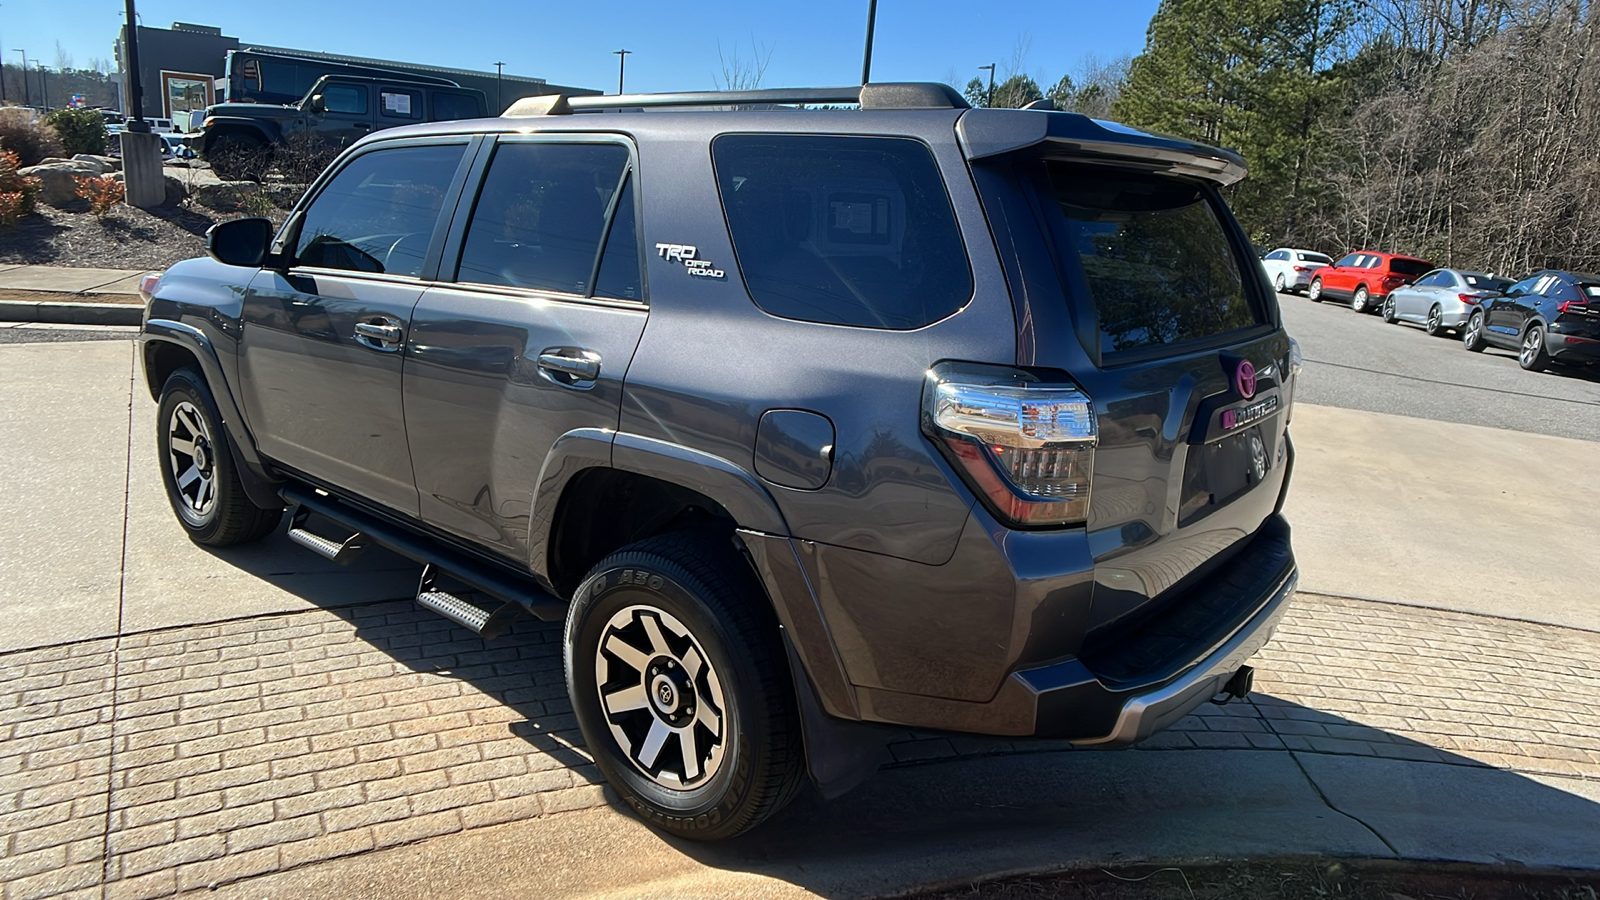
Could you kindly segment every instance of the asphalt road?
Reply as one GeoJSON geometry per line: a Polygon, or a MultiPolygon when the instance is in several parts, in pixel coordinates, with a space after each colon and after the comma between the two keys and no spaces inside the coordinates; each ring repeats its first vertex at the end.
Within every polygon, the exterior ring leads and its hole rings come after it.
{"type": "Polygon", "coordinates": [[[1286,329],[1301,343],[1306,365],[1294,401],[1589,440],[1600,441],[1600,369],[1574,370],[1557,366],[1544,373],[1527,373],[1518,366],[1514,352],[1490,348],[1481,353],[1466,352],[1457,338],[1430,338],[1420,327],[1408,324],[1387,325],[1376,315],[1355,314],[1345,305],[1327,301],[1316,305],[1300,295],[1279,295],[1286,329]]]}

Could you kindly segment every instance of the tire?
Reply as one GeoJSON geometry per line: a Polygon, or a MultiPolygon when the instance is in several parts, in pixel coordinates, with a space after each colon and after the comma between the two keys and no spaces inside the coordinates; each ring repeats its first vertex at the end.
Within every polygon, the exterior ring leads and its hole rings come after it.
{"type": "Polygon", "coordinates": [[[1322,291],[1323,287],[1321,278],[1314,278],[1309,287],[1307,295],[1310,301],[1316,303],[1320,303],[1322,299],[1322,291]]]}
{"type": "Polygon", "coordinates": [[[587,746],[611,786],[641,818],[672,835],[695,840],[720,840],[745,832],[772,816],[794,798],[805,773],[802,740],[792,682],[776,619],[752,570],[727,537],[701,532],[678,532],[647,539],[618,551],[597,564],[576,591],[565,627],[565,673],[573,708],[587,746]]]}
{"type": "Polygon", "coordinates": [[[1485,348],[1485,343],[1483,335],[1484,317],[1481,312],[1472,315],[1462,333],[1463,348],[1472,352],[1482,352],[1485,348]]]}
{"type": "Polygon", "coordinates": [[[1438,337],[1445,336],[1447,331],[1442,322],[1442,309],[1438,304],[1434,304],[1429,310],[1425,326],[1425,330],[1428,335],[1438,337]]]}
{"type": "Polygon", "coordinates": [[[202,375],[192,369],[179,369],[168,378],[161,391],[157,420],[157,443],[163,484],[168,499],[181,525],[194,543],[211,547],[229,547],[256,541],[272,532],[281,518],[283,507],[263,508],[256,505],[245,492],[211,392],[202,375]]]}
{"type": "Polygon", "coordinates": [[[1285,281],[1281,272],[1274,277],[1273,285],[1276,292],[1280,294],[1286,292],[1285,281]]]}
{"type": "Polygon", "coordinates": [[[219,178],[229,181],[246,180],[259,182],[264,179],[270,159],[270,150],[265,142],[260,139],[249,135],[233,133],[223,133],[211,139],[206,148],[205,158],[219,178]]]}
{"type": "Polygon", "coordinates": [[[1518,357],[1519,364],[1524,370],[1536,372],[1545,370],[1552,361],[1544,345],[1544,329],[1542,325],[1534,324],[1528,328],[1524,335],[1518,357]]]}
{"type": "Polygon", "coordinates": [[[1390,297],[1385,299],[1381,309],[1383,321],[1390,324],[1397,324],[1398,320],[1395,310],[1394,298],[1390,297]]]}
{"type": "Polygon", "coordinates": [[[1370,295],[1365,285],[1359,285],[1353,295],[1350,302],[1350,306],[1352,310],[1358,313],[1367,313],[1370,309],[1370,295]]]}

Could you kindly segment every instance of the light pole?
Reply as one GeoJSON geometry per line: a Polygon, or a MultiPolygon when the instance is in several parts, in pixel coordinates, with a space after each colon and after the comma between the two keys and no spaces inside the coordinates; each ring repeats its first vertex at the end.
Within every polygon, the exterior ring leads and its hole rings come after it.
{"type": "Polygon", "coordinates": [[[503,67],[505,63],[498,61],[494,63],[497,70],[496,95],[496,106],[498,110],[504,111],[502,84],[503,74],[503,67]]]}
{"type": "Polygon", "coordinates": [[[42,64],[42,61],[36,61],[40,74],[40,78],[42,98],[42,108],[48,112],[50,107],[48,99],[48,95],[46,77],[46,71],[42,64]]]}
{"type": "Polygon", "coordinates": [[[868,20],[867,24],[861,82],[864,85],[869,83],[873,49],[877,0],[869,0],[868,20]]]}
{"type": "Polygon", "coordinates": [[[994,99],[994,81],[996,64],[988,64],[988,65],[976,67],[980,70],[987,70],[989,73],[989,83],[985,103],[986,107],[992,107],[994,99]]]}
{"type": "Polygon", "coordinates": [[[620,49],[612,52],[619,57],[619,71],[618,96],[623,93],[625,69],[625,56],[634,52],[626,49],[620,49]]]}
{"type": "Polygon", "coordinates": [[[26,57],[26,52],[22,49],[14,49],[13,52],[17,52],[22,55],[22,66],[21,73],[25,94],[25,105],[31,107],[31,90],[27,80],[26,57]]]}

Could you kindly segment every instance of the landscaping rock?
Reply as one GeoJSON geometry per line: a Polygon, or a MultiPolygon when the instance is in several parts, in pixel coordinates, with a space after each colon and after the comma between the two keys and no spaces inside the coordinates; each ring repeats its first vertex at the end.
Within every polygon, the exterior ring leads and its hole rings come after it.
{"type": "Polygon", "coordinates": [[[40,199],[47,204],[60,208],[76,205],[78,201],[76,177],[98,175],[100,171],[70,160],[55,160],[20,169],[19,175],[38,177],[42,187],[40,199]]]}
{"type": "Polygon", "coordinates": [[[235,211],[240,201],[245,197],[257,194],[261,188],[259,184],[249,181],[226,181],[214,183],[198,184],[194,186],[193,199],[202,206],[221,211],[235,211]]]}
{"type": "Polygon", "coordinates": [[[276,206],[286,209],[291,209],[307,189],[308,185],[282,184],[269,184],[264,187],[267,194],[276,206]]]}
{"type": "Polygon", "coordinates": [[[121,162],[113,157],[88,154],[77,154],[72,157],[70,161],[98,168],[96,174],[102,175],[112,172],[121,171],[121,162]]]}

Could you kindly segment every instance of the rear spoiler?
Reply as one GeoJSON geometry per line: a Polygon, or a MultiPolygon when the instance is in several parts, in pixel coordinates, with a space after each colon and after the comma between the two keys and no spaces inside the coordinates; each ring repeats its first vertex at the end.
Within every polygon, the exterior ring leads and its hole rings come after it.
{"type": "Polygon", "coordinates": [[[964,152],[971,161],[1033,149],[1044,155],[1058,154],[1110,161],[1136,161],[1170,173],[1201,178],[1226,187],[1243,179],[1248,171],[1244,159],[1237,153],[1169,136],[1145,132],[1112,122],[1094,119],[1075,113],[1038,110],[971,109],[961,115],[955,128],[964,152]]]}

